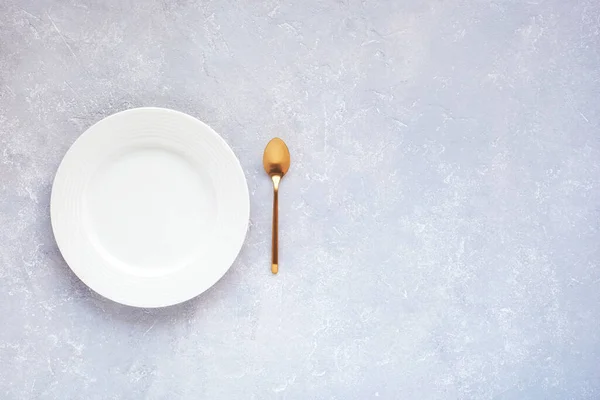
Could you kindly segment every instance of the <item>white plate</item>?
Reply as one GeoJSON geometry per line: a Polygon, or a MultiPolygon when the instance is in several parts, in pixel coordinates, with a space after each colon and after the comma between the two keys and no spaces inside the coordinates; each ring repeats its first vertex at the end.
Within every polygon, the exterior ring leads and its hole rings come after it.
{"type": "Polygon", "coordinates": [[[75,274],[94,291],[116,302],[139,307],[161,307],[183,302],[204,292],[221,278],[235,260],[245,238],[249,217],[249,196],[246,180],[238,159],[223,139],[206,124],[186,114],[162,108],[139,108],[121,112],[105,118],[88,129],[69,149],[58,170],[53,184],[51,200],[51,217],[54,234],[62,255],[75,274]]]}

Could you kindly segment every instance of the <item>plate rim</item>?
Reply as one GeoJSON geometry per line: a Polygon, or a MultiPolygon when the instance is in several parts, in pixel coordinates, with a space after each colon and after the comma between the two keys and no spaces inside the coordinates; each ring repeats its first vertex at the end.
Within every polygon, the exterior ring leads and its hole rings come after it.
{"type": "Polygon", "coordinates": [[[72,143],[62,157],[53,178],[50,197],[50,213],[51,227],[55,242],[63,259],[69,268],[90,290],[111,301],[128,306],[140,308],[161,308],[183,303],[197,297],[209,289],[222,279],[237,260],[245,244],[250,223],[250,199],[247,179],[239,159],[233,150],[221,135],[206,123],[195,117],[181,111],[162,107],[147,106],[125,109],[109,115],[97,121],[84,130],[72,143]],[[197,125],[202,134],[210,134],[212,139],[216,140],[231,157],[228,162],[232,163],[237,175],[242,178],[239,187],[243,189],[243,196],[241,200],[245,206],[243,221],[244,232],[240,239],[239,246],[236,246],[235,256],[226,268],[219,272],[215,280],[207,285],[198,285],[198,289],[192,294],[183,296],[171,295],[168,301],[148,302],[133,300],[127,296],[115,296],[97,289],[94,283],[89,281],[89,277],[82,277],[85,267],[72,266],[74,260],[67,260],[65,253],[65,243],[61,243],[60,233],[57,235],[57,220],[56,211],[58,194],[56,188],[61,176],[66,174],[65,169],[65,158],[77,150],[76,143],[81,143],[85,138],[94,133],[94,129],[105,120],[121,116],[125,114],[143,113],[145,112],[153,112],[169,114],[178,118],[183,118],[197,125]]]}

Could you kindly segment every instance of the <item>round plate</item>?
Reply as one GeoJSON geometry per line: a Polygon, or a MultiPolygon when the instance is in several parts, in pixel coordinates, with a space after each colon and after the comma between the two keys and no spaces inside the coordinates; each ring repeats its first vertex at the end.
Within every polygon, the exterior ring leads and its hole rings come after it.
{"type": "Polygon", "coordinates": [[[245,238],[249,217],[249,196],[246,180],[238,159],[223,139],[206,124],[184,113],[160,108],[138,108],[117,113],[102,120],[88,129],[69,149],[57,171],[52,190],[51,203],[51,217],[54,234],[62,255],[75,274],[94,291],[116,302],[137,307],[161,307],[183,302],[204,292],[221,278],[235,260],[245,238]]]}

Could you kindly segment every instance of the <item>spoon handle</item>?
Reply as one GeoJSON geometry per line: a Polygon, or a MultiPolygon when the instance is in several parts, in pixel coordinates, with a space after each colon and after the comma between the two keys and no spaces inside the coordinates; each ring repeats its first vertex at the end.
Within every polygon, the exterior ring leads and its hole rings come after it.
{"type": "Polygon", "coordinates": [[[272,231],[272,261],[271,270],[273,274],[278,274],[278,189],[281,176],[273,176],[272,178],[274,186],[273,212],[272,231]]]}

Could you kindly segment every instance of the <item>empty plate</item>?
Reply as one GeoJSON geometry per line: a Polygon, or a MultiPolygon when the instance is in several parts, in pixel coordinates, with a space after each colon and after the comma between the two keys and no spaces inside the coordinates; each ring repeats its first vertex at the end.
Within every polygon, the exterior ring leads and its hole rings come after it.
{"type": "Polygon", "coordinates": [[[249,197],[246,180],[238,159],[223,139],[206,124],[184,113],[160,108],[138,108],[117,113],[98,122],[81,135],[67,152],[56,174],[51,195],[51,217],[54,234],[62,255],[75,274],[94,291],[116,302],[139,307],[161,307],[183,302],[204,292],[222,277],[235,260],[245,238],[249,217],[249,197]]]}

